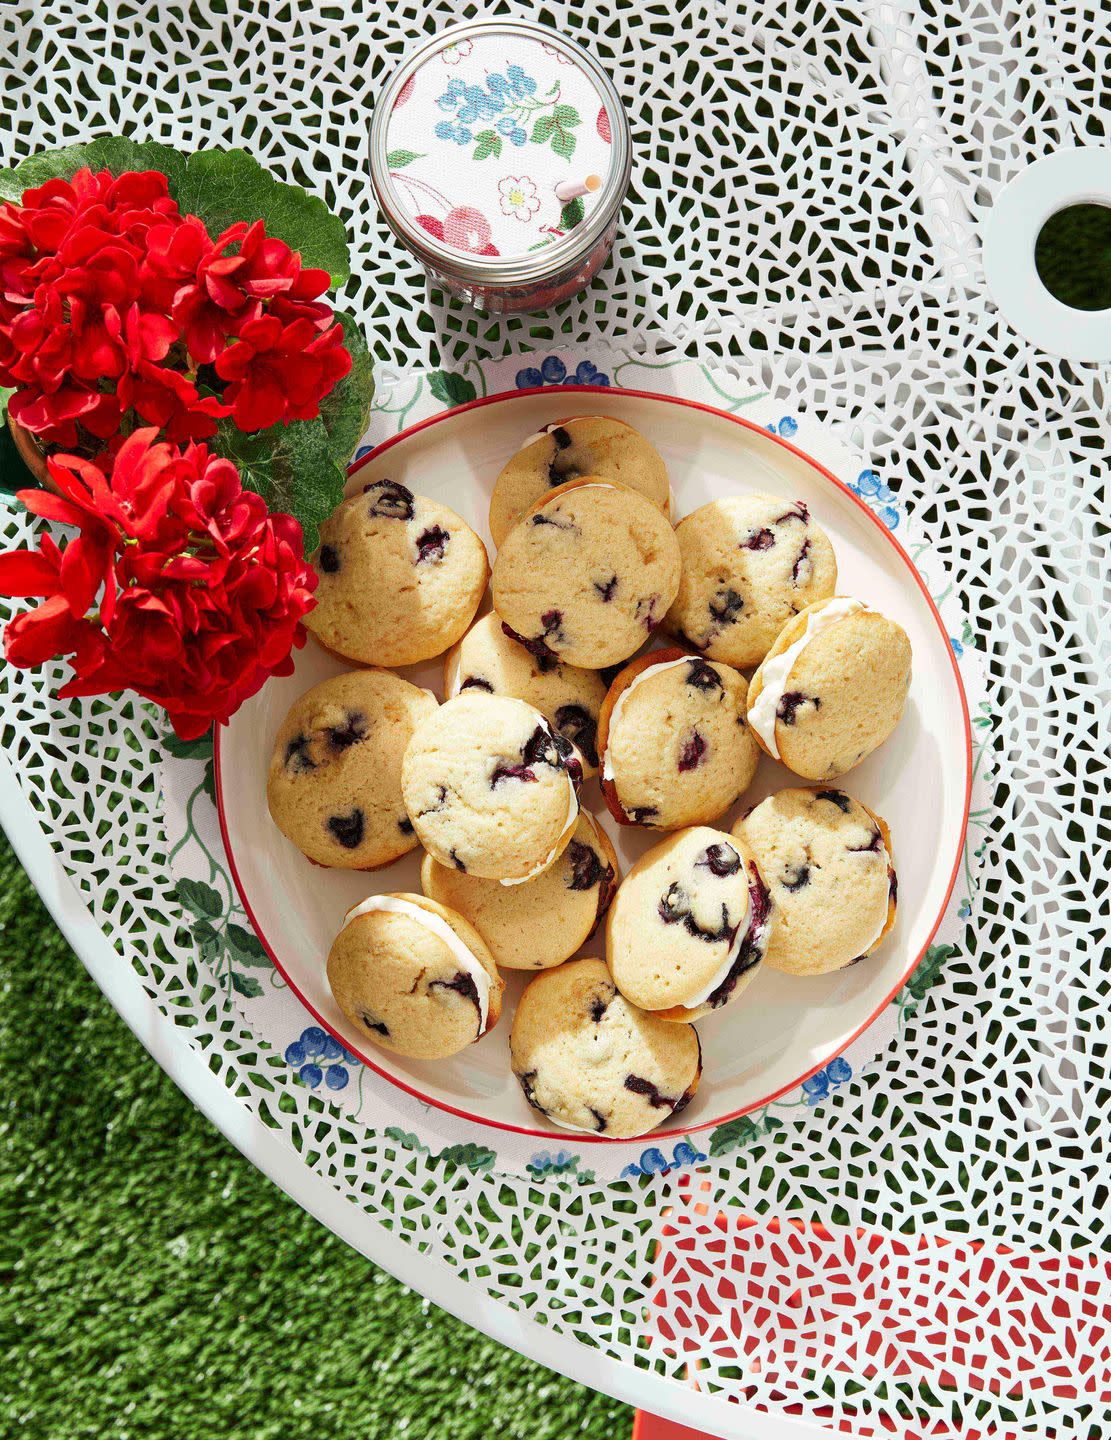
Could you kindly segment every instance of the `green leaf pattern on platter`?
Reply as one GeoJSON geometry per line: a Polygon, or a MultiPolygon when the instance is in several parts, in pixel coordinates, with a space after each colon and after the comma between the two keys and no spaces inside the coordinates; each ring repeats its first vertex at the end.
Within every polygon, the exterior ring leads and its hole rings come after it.
{"type": "Polygon", "coordinates": [[[446,406],[453,407],[464,404],[476,398],[476,390],[474,384],[460,374],[443,371],[432,371],[428,378],[429,388],[432,394],[446,406]]]}

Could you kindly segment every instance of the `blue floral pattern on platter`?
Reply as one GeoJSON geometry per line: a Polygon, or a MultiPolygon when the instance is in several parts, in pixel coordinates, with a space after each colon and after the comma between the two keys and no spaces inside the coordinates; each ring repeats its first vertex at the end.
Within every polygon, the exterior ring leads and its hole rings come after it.
{"type": "Polygon", "coordinates": [[[343,1090],[349,1083],[351,1070],[357,1068],[362,1062],[320,1026],[313,1025],[303,1029],[298,1039],[290,1043],[284,1051],[284,1059],[296,1072],[299,1080],[310,1089],[316,1089],[323,1083],[328,1090],[336,1091],[343,1090]]]}
{"type": "Polygon", "coordinates": [[[602,372],[590,361],[585,359],[579,361],[574,372],[569,372],[564,361],[559,356],[549,356],[542,361],[539,367],[531,366],[518,371],[514,380],[518,389],[538,388],[546,385],[611,386],[610,376],[602,372]]]}
{"type": "Polygon", "coordinates": [[[638,1160],[630,1163],[621,1171],[621,1178],[647,1177],[658,1174],[665,1174],[672,1169],[696,1164],[706,1160],[708,1155],[697,1148],[689,1138],[679,1142],[674,1146],[671,1159],[667,1158],[661,1149],[652,1147],[643,1151],[638,1160]]]}
{"type": "Polygon", "coordinates": [[[806,1104],[812,1106],[827,1098],[833,1090],[850,1080],[852,1076],[851,1065],[841,1056],[834,1059],[803,1082],[801,1087],[804,1095],[806,1104]]]}
{"type": "Polygon", "coordinates": [[[861,471],[854,482],[848,484],[850,491],[866,502],[890,530],[894,530],[898,527],[900,518],[897,497],[894,491],[882,481],[877,471],[872,468],[861,471]]]}

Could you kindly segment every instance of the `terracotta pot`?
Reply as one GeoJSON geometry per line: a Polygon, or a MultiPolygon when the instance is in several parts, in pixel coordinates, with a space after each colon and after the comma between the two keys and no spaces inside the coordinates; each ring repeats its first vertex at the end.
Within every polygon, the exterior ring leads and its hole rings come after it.
{"type": "Polygon", "coordinates": [[[35,435],[9,417],[7,423],[15,447],[20,457],[36,481],[43,485],[49,485],[46,461],[35,435]]]}

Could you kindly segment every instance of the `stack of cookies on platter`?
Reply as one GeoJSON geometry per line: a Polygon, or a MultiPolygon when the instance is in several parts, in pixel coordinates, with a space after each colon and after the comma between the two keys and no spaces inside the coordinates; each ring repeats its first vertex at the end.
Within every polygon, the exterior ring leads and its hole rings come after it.
{"type": "Polygon", "coordinates": [[[349,911],[326,962],[332,993],[351,1024],[378,1047],[428,1060],[455,1055],[496,1026],[503,1005],[502,969],[534,971],[513,1015],[509,1060],[528,1103],[558,1127],[621,1138],[646,1133],[689,1103],[701,1079],[701,1049],[693,1021],[740,1000],[763,964],[800,977],[832,972],[870,956],[894,924],[897,885],[886,823],[831,782],[872,754],[898,724],[910,681],[910,643],[901,627],[857,598],[838,596],[834,548],[803,502],[743,493],[704,504],[673,528],[667,468],[654,446],[627,423],[596,415],[549,424],[506,463],[492,490],[489,527],[498,551],[491,575],[483,542],[454,511],[389,479],[373,480],[322,525],[316,608],[306,622],[324,648],[363,667],[319,684],[295,702],[278,734],[269,766],[268,803],[276,825],[315,864],[371,871],[422,845],[421,892],[372,895],[349,911]],[[813,784],[781,790],[743,814],[729,830],[716,826],[751,784],[762,752],[813,784]],[[583,798],[593,790],[618,824],[661,833],[622,880],[612,841],[583,798]],[[385,667],[410,665],[445,653],[443,702],[385,667]],[[574,957],[606,916],[604,959],[574,957]],[[489,583],[493,609],[476,619],[489,583]],[[645,649],[661,629],[668,647],[645,649]]]}

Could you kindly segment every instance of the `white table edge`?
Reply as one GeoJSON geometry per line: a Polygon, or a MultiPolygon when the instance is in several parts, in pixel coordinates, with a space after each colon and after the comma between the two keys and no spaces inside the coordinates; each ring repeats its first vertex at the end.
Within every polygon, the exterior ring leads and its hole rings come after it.
{"type": "Polygon", "coordinates": [[[248,1160],[289,1197],[359,1253],[426,1298],[508,1348],[611,1397],[675,1422],[712,1429],[725,1440],[817,1440],[832,1433],[825,1427],[705,1395],[685,1384],[628,1366],[558,1333],[462,1281],[444,1261],[417,1252],[345,1199],[325,1179],[291,1157],[288,1146],[228,1093],[187,1039],[161,1013],[133,967],[118,955],[91,915],[45,835],[6,755],[0,758],[0,823],[26,872],[69,944],[109,1002],[151,1055],[189,1099],[248,1160]]]}

